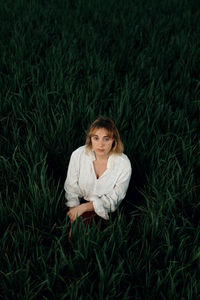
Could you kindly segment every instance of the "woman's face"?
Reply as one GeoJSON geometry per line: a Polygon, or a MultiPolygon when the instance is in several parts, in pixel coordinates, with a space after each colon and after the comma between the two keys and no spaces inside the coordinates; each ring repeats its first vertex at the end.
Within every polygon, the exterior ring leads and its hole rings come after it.
{"type": "Polygon", "coordinates": [[[97,156],[106,157],[107,157],[112,147],[113,142],[113,138],[109,137],[108,132],[105,128],[95,129],[94,131],[91,138],[92,147],[94,151],[97,156]]]}

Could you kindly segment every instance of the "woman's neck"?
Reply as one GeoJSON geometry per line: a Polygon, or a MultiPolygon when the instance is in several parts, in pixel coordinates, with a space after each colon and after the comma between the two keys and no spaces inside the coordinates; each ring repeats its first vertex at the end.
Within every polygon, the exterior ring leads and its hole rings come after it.
{"type": "Polygon", "coordinates": [[[99,156],[95,154],[96,160],[96,161],[103,162],[107,161],[109,157],[109,155],[103,156],[99,156]]]}

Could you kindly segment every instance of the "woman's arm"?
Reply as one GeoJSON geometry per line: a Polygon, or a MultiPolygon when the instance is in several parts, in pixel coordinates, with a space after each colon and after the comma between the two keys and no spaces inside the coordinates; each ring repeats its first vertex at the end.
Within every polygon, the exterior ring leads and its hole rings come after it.
{"type": "Polygon", "coordinates": [[[73,222],[77,219],[76,218],[80,216],[84,213],[88,211],[94,211],[94,207],[92,202],[90,201],[91,202],[81,204],[81,205],[71,208],[70,208],[68,213],[67,214],[69,217],[71,222],[73,222]]]}
{"type": "Polygon", "coordinates": [[[78,149],[72,153],[69,164],[68,168],[67,177],[64,186],[65,192],[65,196],[67,200],[66,205],[68,206],[69,210],[67,214],[72,222],[76,220],[75,219],[81,215],[85,212],[94,210],[93,205],[94,204],[90,202],[86,203],[80,205],[80,199],[82,196],[78,183],[79,179],[80,157],[81,151],[79,150],[80,148],[78,149]]]}
{"type": "Polygon", "coordinates": [[[76,151],[72,153],[69,164],[68,168],[67,175],[64,185],[65,194],[65,198],[67,199],[66,205],[69,207],[75,207],[81,204],[80,203],[79,197],[81,197],[80,189],[78,185],[79,171],[79,152],[76,151]]]}
{"type": "Polygon", "coordinates": [[[123,169],[112,191],[106,194],[100,195],[99,196],[95,195],[90,199],[93,200],[94,211],[101,217],[108,220],[110,218],[109,217],[108,213],[113,212],[115,211],[121,202],[124,198],[126,194],[130,180],[132,170],[131,167],[130,163],[127,163],[125,167],[123,169]]]}

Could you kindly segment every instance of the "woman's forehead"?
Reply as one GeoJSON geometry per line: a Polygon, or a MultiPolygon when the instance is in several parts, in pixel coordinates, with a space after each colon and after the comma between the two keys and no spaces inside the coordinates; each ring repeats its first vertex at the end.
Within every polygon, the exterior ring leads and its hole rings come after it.
{"type": "Polygon", "coordinates": [[[91,133],[91,135],[100,135],[112,137],[113,135],[113,133],[105,128],[94,128],[91,133]]]}

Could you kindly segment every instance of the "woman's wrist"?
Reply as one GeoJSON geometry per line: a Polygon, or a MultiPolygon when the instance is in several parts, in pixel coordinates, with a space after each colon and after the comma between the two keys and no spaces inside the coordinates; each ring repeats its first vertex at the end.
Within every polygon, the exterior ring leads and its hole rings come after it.
{"type": "Polygon", "coordinates": [[[81,204],[82,208],[83,208],[84,212],[90,211],[94,211],[94,208],[93,203],[94,202],[90,201],[87,203],[81,204]]]}

